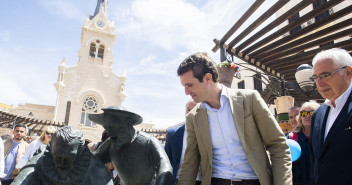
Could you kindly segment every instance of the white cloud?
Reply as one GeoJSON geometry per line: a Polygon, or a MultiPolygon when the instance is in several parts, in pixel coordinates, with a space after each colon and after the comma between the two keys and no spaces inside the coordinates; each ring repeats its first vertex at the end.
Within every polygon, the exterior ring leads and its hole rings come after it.
{"type": "Polygon", "coordinates": [[[155,75],[166,76],[168,77],[173,76],[173,78],[176,74],[176,70],[179,64],[183,59],[179,58],[172,59],[169,61],[165,61],[160,59],[155,56],[150,54],[146,57],[141,59],[138,63],[138,64],[131,66],[126,69],[128,75],[139,75],[137,76],[146,75],[155,75]]]}
{"type": "Polygon", "coordinates": [[[33,102],[34,100],[34,98],[29,96],[27,91],[23,88],[18,85],[19,83],[7,78],[3,75],[0,74],[0,83],[2,87],[3,90],[0,91],[0,97],[2,97],[0,102],[3,103],[11,105],[11,104],[15,104],[15,106],[20,103],[33,102]]]}
{"type": "Polygon", "coordinates": [[[166,50],[174,49],[177,47],[184,47],[188,40],[199,40],[203,35],[203,28],[210,29],[204,24],[206,16],[204,12],[202,12],[197,8],[191,4],[184,1],[170,0],[165,1],[163,0],[137,0],[132,5],[130,9],[126,10],[119,15],[121,15],[117,20],[121,22],[120,27],[117,27],[117,31],[129,35],[133,38],[145,40],[161,47],[166,50]]]}
{"type": "Polygon", "coordinates": [[[69,1],[61,0],[57,1],[53,0],[47,1],[49,0],[45,0],[41,2],[44,7],[52,14],[59,16],[63,16],[70,19],[74,19],[80,21],[84,20],[86,13],[83,13],[79,6],[78,8],[73,2],[69,1]]]}
{"type": "Polygon", "coordinates": [[[8,104],[17,104],[32,103],[52,105],[56,102],[55,88],[52,85],[54,82],[56,75],[56,67],[48,67],[52,64],[47,63],[52,56],[44,55],[40,56],[36,56],[36,54],[24,49],[25,47],[18,45],[16,46],[7,48],[0,46],[0,51],[5,51],[0,59],[0,83],[2,87],[0,93],[0,102],[8,104]]]}
{"type": "MultiPolygon", "coordinates": [[[[128,86],[130,92],[133,98],[136,97],[136,98],[145,97],[160,99],[166,99],[180,95],[180,92],[183,92],[181,85],[179,83],[173,83],[175,81],[172,81],[169,79],[166,80],[172,83],[167,83],[167,82],[163,81],[148,79],[150,80],[144,80],[139,82],[135,82],[132,87],[132,85],[128,86]],[[147,84],[147,87],[146,85],[142,84],[147,84]]],[[[174,80],[179,80],[175,76],[174,80]]]]}
{"type": "Polygon", "coordinates": [[[197,7],[200,2],[193,4],[189,1],[171,0],[137,0],[128,8],[114,9],[114,12],[118,12],[114,19],[118,21],[117,32],[127,37],[131,40],[136,40],[147,43],[149,45],[154,45],[159,47],[166,51],[182,49],[189,52],[204,51],[210,52],[214,44],[212,40],[215,38],[220,39],[225,33],[239,18],[242,14],[249,6],[247,1],[210,0],[203,2],[201,7],[197,7]]]}

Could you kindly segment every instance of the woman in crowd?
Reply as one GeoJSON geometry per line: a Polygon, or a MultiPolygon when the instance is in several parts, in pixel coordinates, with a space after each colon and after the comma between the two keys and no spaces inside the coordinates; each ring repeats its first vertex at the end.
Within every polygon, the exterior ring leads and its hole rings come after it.
{"type": "Polygon", "coordinates": [[[52,136],[52,134],[56,131],[55,127],[51,126],[48,126],[41,134],[39,140],[35,140],[31,142],[22,158],[21,158],[16,166],[17,169],[21,169],[34,154],[36,150],[40,148],[41,146],[48,145],[51,140],[52,136]]]}
{"type": "Polygon", "coordinates": [[[292,163],[293,185],[303,185],[310,184],[310,154],[308,142],[310,136],[311,120],[313,113],[320,105],[314,102],[305,102],[300,109],[300,113],[297,117],[297,127],[295,128],[295,132],[291,132],[288,136],[288,138],[297,141],[301,148],[301,154],[299,158],[292,163]]]}

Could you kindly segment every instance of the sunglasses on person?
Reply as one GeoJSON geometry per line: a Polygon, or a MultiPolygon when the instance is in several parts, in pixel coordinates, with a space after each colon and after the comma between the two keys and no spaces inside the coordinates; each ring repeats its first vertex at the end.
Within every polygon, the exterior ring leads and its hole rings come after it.
{"type": "Polygon", "coordinates": [[[53,133],[51,133],[47,131],[46,132],[47,135],[51,135],[52,137],[53,133]]]}
{"type": "Polygon", "coordinates": [[[312,116],[314,111],[301,111],[300,113],[302,117],[306,117],[309,113],[310,116],[312,116]]]}

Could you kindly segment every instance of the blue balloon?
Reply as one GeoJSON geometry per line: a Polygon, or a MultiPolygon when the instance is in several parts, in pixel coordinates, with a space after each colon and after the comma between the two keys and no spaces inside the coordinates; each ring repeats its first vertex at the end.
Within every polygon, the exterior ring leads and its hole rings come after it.
{"type": "Polygon", "coordinates": [[[290,149],[292,162],[296,161],[300,156],[301,154],[301,148],[299,144],[294,140],[290,139],[287,139],[286,141],[290,149]]]}

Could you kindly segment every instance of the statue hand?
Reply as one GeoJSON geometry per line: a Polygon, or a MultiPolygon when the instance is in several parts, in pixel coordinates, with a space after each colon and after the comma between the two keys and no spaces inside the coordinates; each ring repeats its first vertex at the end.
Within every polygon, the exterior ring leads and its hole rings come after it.
{"type": "Polygon", "coordinates": [[[164,172],[158,177],[158,178],[156,182],[156,185],[168,185],[172,183],[172,173],[168,171],[164,172]]]}

